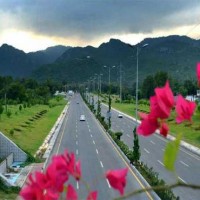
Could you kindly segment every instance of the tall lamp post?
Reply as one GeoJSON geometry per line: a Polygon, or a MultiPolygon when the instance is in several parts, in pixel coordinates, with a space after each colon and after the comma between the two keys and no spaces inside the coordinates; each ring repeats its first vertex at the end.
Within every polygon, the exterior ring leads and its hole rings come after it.
{"type": "Polygon", "coordinates": [[[108,125],[110,130],[111,124],[111,99],[110,95],[111,91],[110,76],[110,74],[111,68],[115,68],[115,66],[105,66],[103,67],[106,68],[108,67],[109,77],[109,81],[108,79],[109,83],[109,96],[108,109],[107,116],[108,114],[107,118],[108,116],[108,125]]]}
{"type": "MultiPolygon", "coordinates": [[[[144,46],[138,47],[138,45],[137,45],[136,60],[137,64],[136,62],[136,104],[135,105],[136,109],[135,107],[136,113],[135,114],[136,118],[136,122],[137,122],[138,112],[138,72],[139,58],[139,54],[142,48],[146,47],[149,45],[147,44],[142,45],[144,46]]],[[[135,48],[131,45],[128,45],[132,48],[135,48]]]]}

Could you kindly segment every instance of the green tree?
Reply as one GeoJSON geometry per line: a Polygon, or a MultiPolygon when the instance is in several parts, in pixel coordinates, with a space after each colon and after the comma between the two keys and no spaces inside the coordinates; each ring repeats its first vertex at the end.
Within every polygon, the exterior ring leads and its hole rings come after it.
{"type": "Polygon", "coordinates": [[[151,75],[150,75],[146,77],[143,82],[141,90],[143,98],[145,98],[149,99],[149,97],[154,95],[155,81],[153,76],[151,75]]]}
{"type": "Polygon", "coordinates": [[[4,108],[1,103],[0,105],[0,118],[1,120],[1,116],[3,112],[4,108]]]}
{"type": "Polygon", "coordinates": [[[169,81],[169,77],[167,72],[160,71],[156,73],[154,77],[155,83],[155,87],[163,87],[165,84],[168,79],[169,81]]]}
{"type": "Polygon", "coordinates": [[[133,143],[134,141],[133,152],[133,162],[134,160],[135,164],[138,164],[138,162],[140,159],[141,154],[140,151],[139,140],[138,136],[136,132],[136,128],[134,128],[133,133],[134,139],[133,143]]]}
{"type": "Polygon", "coordinates": [[[19,105],[19,109],[21,112],[22,108],[22,105],[19,105]]]}

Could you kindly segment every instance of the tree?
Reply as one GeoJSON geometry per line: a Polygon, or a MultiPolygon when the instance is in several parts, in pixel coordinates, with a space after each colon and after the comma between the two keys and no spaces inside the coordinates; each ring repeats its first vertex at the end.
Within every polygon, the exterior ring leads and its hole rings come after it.
{"type": "Polygon", "coordinates": [[[154,95],[155,81],[153,76],[151,75],[147,76],[144,80],[142,86],[142,87],[141,91],[142,89],[142,94],[143,98],[145,98],[149,99],[149,97],[154,95]]]}
{"type": "Polygon", "coordinates": [[[140,151],[139,140],[138,136],[136,132],[136,126],[133,131],[134,139],[133,143],[134,141],[133,151],[133,160],[135,163],[136,165],[140,159],[141,154],[140,151]]]}
{"type": "Polygon", "coordinates": [[[0,105],[0,118],[1,120],[1,116],[3,112],[4,108],[1,103],[0,105]]]}
{"type": "Polygon", "coordinates": [[[22,108],[22,105],[19,105],[19,109],[21,112],[22,108]]]}

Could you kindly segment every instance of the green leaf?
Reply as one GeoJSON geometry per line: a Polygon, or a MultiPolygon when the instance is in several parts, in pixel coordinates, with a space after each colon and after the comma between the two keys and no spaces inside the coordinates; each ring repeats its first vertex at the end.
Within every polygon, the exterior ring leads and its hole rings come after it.
{"type": "Polygon", "coordinates": [[[164,162],[165,168],[171,171],[175,171],[174,166],[177,156],[180,144],[181,138],[182,138],[182,134],[178,134],[177,138],[173,141],[168,142],[168,145],[167,143],[166,148],[164,154],[164,162]]]}

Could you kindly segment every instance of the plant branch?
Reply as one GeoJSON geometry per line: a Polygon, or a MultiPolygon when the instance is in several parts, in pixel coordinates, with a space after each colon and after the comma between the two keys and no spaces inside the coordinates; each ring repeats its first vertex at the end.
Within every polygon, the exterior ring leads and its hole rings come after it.
{"type": "Polygon", "coordinates": [[[139,194],[144,192],[153,191],[151,190],[157,191],[161,190],[170,189],[178,187],[183,187],[195,189],[200,189],[200,185],[191,184],[187,184],[180,181],[179,181],[175,183],[170,185],[159,186],[149,187],[141,189],[136,190],[132,192],[125,194],[124,196],[115,198],[114,200],[120,200],[125,199],[134,195],[139,194]]]}

